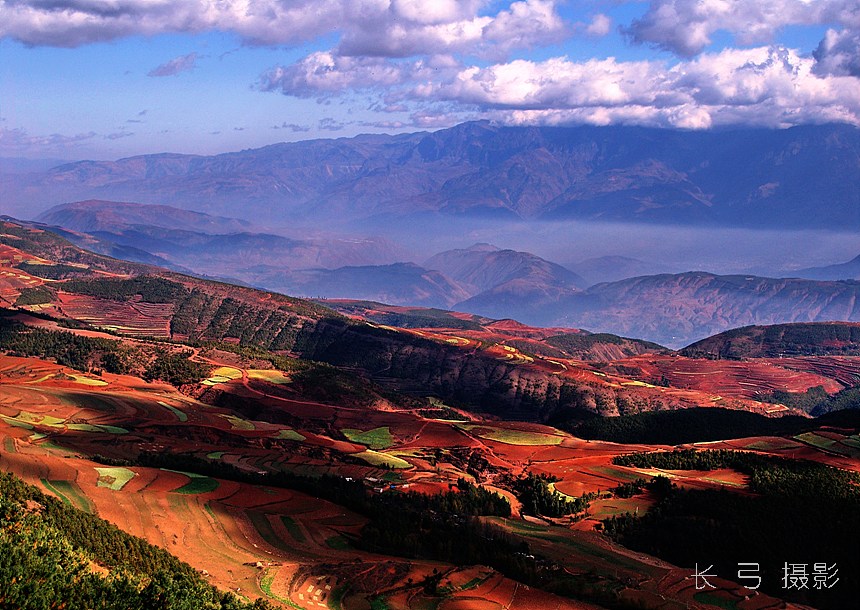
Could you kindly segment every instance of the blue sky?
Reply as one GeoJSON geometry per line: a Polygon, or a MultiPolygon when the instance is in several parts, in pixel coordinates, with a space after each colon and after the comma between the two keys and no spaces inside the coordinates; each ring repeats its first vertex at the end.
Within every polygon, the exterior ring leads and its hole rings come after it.
{"type": "Polygon", "coordinates": [[[107,159],[156,152],[211,154],[295,140],[436,129],[476,118],[511,124],[632,124],[687,129],[706,129],[744,125],[778,127],[834,121],[860,123],[860,7],[856,0],[606,0],[586,1],[522,0],[515,2],[467,0],[0,0],[0,157],[107,159]]]}

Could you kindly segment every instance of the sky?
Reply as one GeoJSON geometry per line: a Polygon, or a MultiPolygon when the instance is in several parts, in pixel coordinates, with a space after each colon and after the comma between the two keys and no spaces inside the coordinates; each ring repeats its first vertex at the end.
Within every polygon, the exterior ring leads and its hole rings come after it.
{"type": "Polygon", "coordinates": [[[845,122],[860,125],[860,2],[853,0],[520,0],[513,2],[477,0],[0,0],[0,157],[71,159],[110,159],[155,152],[217,154],[286,141],[433,130],[480,118],[507,124],[552,125],[638,125],[684,129],[710,129],[750,126],[781,128],[810,123],[845,122]]]}

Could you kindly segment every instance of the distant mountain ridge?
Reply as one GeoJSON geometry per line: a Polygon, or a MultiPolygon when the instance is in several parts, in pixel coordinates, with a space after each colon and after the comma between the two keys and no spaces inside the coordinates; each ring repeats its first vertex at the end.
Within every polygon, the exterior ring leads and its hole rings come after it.
{"type": "Polygon", "coordinates": [[[860,129],[847,125],[802,126],[783,130],[741,129],[694,132],[630,127],[507,127],[477,121],[434,132],[392,136],[378,135],[289,143],[215,156],[155,154],[110,161],[83,161],[55,167],[43,173],[0,177],[8,213],[20,212],[76,199],[127,199],[149,203],[167,203],[210,213],[266,221],[286,218],[347,221],[379,217],[410,217],[423,213],[467,215],[534,220],[569,219],[756,227],[860,229],[860,129]]]}
{"type": "Polygon", "coordinates": [[[860,255],[847,262],[819,267],[803,269],[793,272],[793,274],[804,278],[820,280],[840,280],[851,279],[860,280],[860,255]]]}

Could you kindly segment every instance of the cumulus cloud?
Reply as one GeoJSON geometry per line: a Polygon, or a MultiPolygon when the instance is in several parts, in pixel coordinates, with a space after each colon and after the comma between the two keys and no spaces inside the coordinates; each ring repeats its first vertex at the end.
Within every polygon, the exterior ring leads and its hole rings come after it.
{"type": "Polygon", "coordinates": [[[394,87],[417,80],[437,78],[441,70],[446,71],[459,64],[447,58],[432,58],[428,60],[406,61],[389,61],[383,58],[342,56],[330,51],[321,51],[310,54],[295,64],[273,68],[262,76],[259,83],[260,88],[266,91],[279,90],[284,94],[300,97],[322,97],[350,90],[357,90],[381,87],[394,87]]]}
{"type": "Polygon", "coordinates": [[[781,127],[799,124],[838,121],[860,125],[860,82],[855,78],[835,76],[819,77],[814,72],[815,60],[781,47],[761,47],[750,49],[728,49],[719,53],[703,54],[694,60],[669,67],[660,62],[617,62],[608,60],[577,63],[561,58],[538,63],[516,62],[479,70],[464,70],[451,82],[440,88],[439,94],[449,98],[494,108],[496,116],[512,122],[562,123],[567,122],[601,124],[622,123],[696,129],[720,125],[742,124],[781,127]]]}
{"type": "Polygon", "coordinates": [[[776,34],[785,26],[836,23],[860,28],[860,13],[855,0],[738,0],[651,0],[648,10],[642,18],[635,20],[625,31],[634,42],[651,44],[684,57],[691,57],[703,51],[711,42],[713,33],[722,30],[732,33],[740,44],[747,45],[771,42],[776,34]]]}
{"type": "Polygon", "coordinates": [[[600,37],[607,35],[610,32],[612,24],[612,19],[606,15],[602,14],[597,14],[592,19],[591,23],[586,28],[586,33],[591,36],[600,37]]]}
{"type": "Polygon", "coordinates": [[[176,75],[182,72],[194,70],[198,56],[196,52],[174,58],[165,63],[160,65],[149,72],[147,76],[154,77],[160,77],[176,75]]]}
{"type": "Polygon", "coordinates": [[[326,57],[322,69],[308,70],[303,61],[292,67],[279,69],[268,82],[271,88],[299,96],[332,95],[359,87],[374,88],[376,83],[383,84],[387,101],[399,100],[401,111],[405,104],[449,105],[445,111],[425,110],[423,120],[413,115],[415,125],[439,116],[431,126],[447,122],[467,111],[513,123],[581,123],[602,124],[621,123],[693,129],[735,124],[781,127],[805,123],[841,121],[860,125],[860,80],[846,75],[816,75],[816,59],[777,45],[744,49],[728,49],[674,64],[661,61],[621,61],[611,58],[575,62],[563,56],[542,61],[515,60],[483,67],[450,65],[444,73],[432,72],[432,79],[421,62],[394,63],[379,59],[326,57]]]}
{"type": "Polygon", "coordinates": [[[837,31],[829,28],[825,36],[813,54],[817,62],[814,70],[821,75],[831,75],[860,77],[860,30],[854,31],[847,30],[837,31]]]}
{"type": "Polygon", "coordinates": [[[134,35],[151,35],[170,32],[194,33],[215,30],[235,33],[251,44],[268,45],[296,44],[336,32],[341,34],[340,54],[397,57],[446,52],[484,53],[497,55],[510,49],[544,44],[562,35],[564,27],[555,7],[556,0],[519,0],[493,14],[479,14],[489,4],[484,0],[330,0],[174,0],[113,0],[105,3],[92,0],[8,0],[0,4],[0,36],[8,36],[26,44],[72,47],[134,35]]]}

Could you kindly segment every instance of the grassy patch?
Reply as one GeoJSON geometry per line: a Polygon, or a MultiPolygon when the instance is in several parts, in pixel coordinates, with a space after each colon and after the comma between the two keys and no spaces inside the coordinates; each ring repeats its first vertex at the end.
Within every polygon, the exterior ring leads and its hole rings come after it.
{"type": "Polygon", "coordinates": [[[344,429],[340,431],[351,441],[365,445],[374,450],[386,449],[394,445],[394,440],[388,427],[379,427],[367,431],[363,431],[356,429],[344,429]]]}
{"type": "Polygon", "coordinates": [[[39,479],[46,488],[57,496],[66,504],[80,509],[88,513],[93,513],[92,508],[88,500],[72,482],[64,480],[55,480],[39,479]]]}
{"type": "Polygon", "coordinates": [[[627,471],[622,469],[616,468],[609,466],[592,466],[587,470],[609,477],[627,482],[632,482],[642,477],[641,474],[627,471]]]}
{"type": "Polygon", "coordinates": [[[293,538],[300,543],[306,542],[306,538],[303,532],[293,518],[281,514],[280,519],[284,526],[293,538]]]}
{"type": "Polygon", "coordinates": [[[190,478],[190,482],[175,490],[174,493],[189,494],[199,494],[211,492],[218,488],[219,484],[217,480],[210,477],[189,472],[166,469],[161,469],[167,472],[171,472],[184,475],[190,478]]]}
{"type": "Polygon", "coordinates": [[[841,442],[846,445],[852,447],[860,449],[860,435],[854,435],[843,438],[841,442]]]}
{"type": "Polygon", "coordinates": [[[287,553],[292,553],[296,550],[292,545],[288,544],[278,536],[269,520],[267,515],[263,513],[255,511],[248,511],[248,516],[255,529],[262,538],[271,546],[287,553]]]}
{"type": "Polygon", "coordinates": [[[276,370],[256,369],[249,369],[247,372],[249,378],[262,380],[274,384],[286,384],[290,383],[290,379],[281,372],[276,370]]]}
{"type": "Polygon", "coordinates": [[[91,386],[107,386],[109,383],[103,380],[79,375],[71,375],[75,383],[91,386]]]}
{"type": "Polygon", "coordinates": [[[253,423],[249,421],[239,417],[233,415],[219,414],[219,416],[229,421],[233,430],[242,430],[251,431],[256,429],[253,423]]]}
{"type": "Polygon", "coordinates": [[[304,441],[305,437],[299,433],[294,430],[290,429],[283,429],[278,431],[277,435],[273,438],[279,439],[299,441],[304,441]]]}
{"type": "Polygon", "coordinates": [[[733,610],[737,608],[737,602],[714,594],[708,591],[705,591],[694,594],[694,599],[699,602],[707,605],[730,610],[733,610]]]}
{"type": "Polygon", "coordinates": [[[507,444],[527,446],[536,446],[557,445],[561,443],[564,437],[560,435],[549,434],[502,428],[477,424],[456,424],[457,428],[471,433],[484,439],[500,442],[507,444]]]}
{"type": "Polygon", "coordinates": [[[0,419],[1,419],[12,426],[29,430],[33,430],[34,429],[33,425],[16,419],[8,416],[0,415],[0,419]]]}
{"type": "Polygon", "coordinates": [[[175,407],[165,403],[161,401],[158,401],[158,404],[171,411],[177,418],[181,422],[187,422],[188,418],[187,414],[179,409],[175,407]]]}
{"type": "Polygon", "coordinates": [[[115,426],[99,424],[66,424],[66,428],[70,430],[90,432],[100,432],[119,435],[129,433],[127,429],[115,426]]]}
{"type": "Polygon", "coordinates": [[[352,548],[346,538],[340,535],[336,535],[325,540],[326,545],[330,548],[336,550],[348,550],[352,548]]]}
{"type": "Polygon", "coordinates": [[[190,482],[176,490],[175,493],[187,494],[190,495],[208,493],[215,490],[220,486],[217,480],[210,477],[195,477],[190,482]]]}
{"type": "Polygon", "coordinates": [[[216,452],[211,452],[206,455],[206,458],[212,460],[216,460],[221,459],[226,452],[224,451],[214,451],[216,452]]]}
{"type": "Polygon", "coordinates": [[[371,450],[366,451],[358,453],[352,455],[363,460],[371,465],[376,466],[398,469],[404,469],[412,467],[408,462],[400,458],[371,450]]]}
{"type": "Polygon", "coordinates": [[[828,449],[837,442],[833,440],[816,434],[812,432],[809,432],[797,435],[794,438],[809,445],[823,449],[828,449]]]}
{"type": "Polygon", "coordinates": [[[298,610],[305,610],[305,608],[295,603],[290,599],[279,596],[273,592],[271,586],[274,581],[275,572],[267,568],[262,578],[260,584],[261,590],[269,597],[298,610]]]}
{"type": "Polygon", "coordinates": [[[96,467],[95,469],[99,475],[97,483],[97,487],[106,487],[114,491],[119,491],[137,474],[127,468],[117,467],[96,467]]]}

